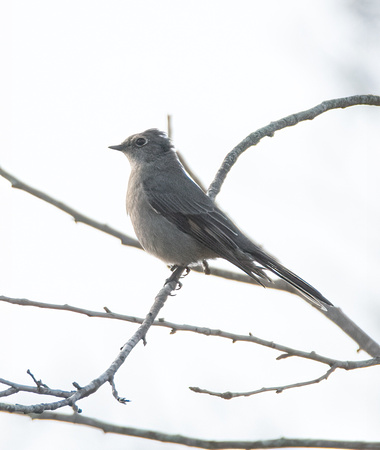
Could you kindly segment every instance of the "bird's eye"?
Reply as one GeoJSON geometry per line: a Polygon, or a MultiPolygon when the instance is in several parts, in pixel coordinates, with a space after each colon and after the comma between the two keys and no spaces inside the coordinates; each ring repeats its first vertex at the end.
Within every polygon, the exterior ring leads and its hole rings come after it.
{"type": "Polygon", "coordinates": [[[141,147],[145,145],[148,141],[147,139],[141,137],[137,139],[136,142],[135,142],[138,147],[141,147]]]}

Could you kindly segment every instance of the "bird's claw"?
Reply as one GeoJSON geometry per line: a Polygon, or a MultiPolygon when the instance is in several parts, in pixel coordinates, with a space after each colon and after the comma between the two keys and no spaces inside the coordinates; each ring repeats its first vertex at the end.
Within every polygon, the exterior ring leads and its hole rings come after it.
{"type": "Polygon", "coordinates": [[[202,260],[202,265],[203,271],[205,275],[210,275],[211,273],[211,271],[208,263],[207,260],[202,260]]]}

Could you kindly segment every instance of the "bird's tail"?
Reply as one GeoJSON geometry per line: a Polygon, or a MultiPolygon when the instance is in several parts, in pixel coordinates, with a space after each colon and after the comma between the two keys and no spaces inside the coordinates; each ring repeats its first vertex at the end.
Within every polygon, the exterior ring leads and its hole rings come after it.
{"type": "Polygon", "coordinates": [[[255,246],[254,252],[249,251],[249,255],[251,256],[249,263],[247,265],[247,253],[245,253],[244,258],[237,258],[239,262],[234,261],[233,263],[239,267],[258,282],[260,284],[264,285],[261,280],[270,280],[270,278],[265,274],[264,269],[266,269],[277,275],[303,294],[313,303],[320,308],[326,310],[325,305],[332,306],[334,305],[328,300],[316,289],[304,280],[281,264],[275,259],[267,254],[258,247],[255,246]],[[256,266],[258,262],[262,266],[260,267],[256,266]]]}
{"type": "Polygon", "coordinates": [[[297,275],[292,272],[288,269],[277,262],[267,261],[264,266],[283,279],[306,296],[309,299],[320,308],[325,309],[325,305],[332,306],[334,305],[328,300],[316,289],[297,275]]]}

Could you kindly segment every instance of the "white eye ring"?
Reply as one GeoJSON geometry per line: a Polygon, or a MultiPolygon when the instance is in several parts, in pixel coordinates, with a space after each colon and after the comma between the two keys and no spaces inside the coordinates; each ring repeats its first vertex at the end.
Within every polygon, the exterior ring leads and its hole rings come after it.
{"type": "Polygon", "coordinates": [[[146,138],[140,137],[137,139],[136,139],[135,143],[137,147],[141,147],[147,144],[148,142],[148,140],[146,138]]]}

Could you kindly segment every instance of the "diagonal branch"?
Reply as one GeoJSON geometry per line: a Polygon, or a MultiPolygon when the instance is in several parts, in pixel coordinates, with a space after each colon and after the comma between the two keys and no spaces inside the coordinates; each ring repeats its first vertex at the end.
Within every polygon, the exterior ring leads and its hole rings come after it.
{"type": "Polygon", "coordinates": [[[112,433],[121,435],[139,437],[150,440],[187,446],[205,449],[263,449],[286,448],[313,448],[365,450],[378,450],[380,447],[380,442],[350,441],[318,439],[307,439],[283,438],[267,440],[249,441],[228,441],[206,440],[194,438],[177,434],[171,434],[145,429],[115,425],[78,414],[69,415],[52,412],[45,412],[41,414],[31,414],[27,415],[32,419],[39,420],[52,420],[79,425],[84,425],[101,430],[105,433],[112,433]]]}
{"type": "MultiPolygon", "coordinates": [[[[78,390],[73,393],[65,399],[55,402],[30,405],[10,404],[0,403],[0,411],[27,413],[35,413],[39,414],[48,410],[55,410],[67,406],[75,407],[77,401],[90,395],[98,390],[101,386],[107,382],[111,384],[114,395],[116,391],[114,388],[113,380],[117,371],[140,340],[145,343],[146,334],[163,306],[167,298],[176,288],[180,277],[184,270],[184,267],[178,267],[159,292],[148,314],[138,329],[123,347],[116,358],[106,371],[82,388],[78,386],[78,390]]],[[[122,403],[127,400],[119,398],[122,403]]]]}
{"type": "Polygon", "coordinates": [[[258,144],[263,137],[273,137],[275,132],[288,127],[293,126],[303,121],[312,120],[316,117],[327,111],[334,109],[346,108],[352,106],[359,105],[380,106],[380,96],[370,95],[356,95],[354,96],[329,100],[325,101],[318,105],[305,111],[293,114],[279,120],[272,122],[249,135],[232,150],[228,153],[216,175],[208,190],[208,194],[210,198],[215,199],[219,192],[228,174],[240,155],[250,147],[258,144]]]}
{"type": "Polygon", "coordinates": [[[137,240],[130,237],[107,225],[90,218],[79,212],[62,202],[39,190],[34,188],[20,180],[0,167],[0,175],[9,181],[13,188],[22,190],[52,205],[73,217],[74,221],[77,223],[82,223],[104,232],[119,239],[123,245],[131,246],[136,248],[143,249],[137,240]]]}

